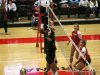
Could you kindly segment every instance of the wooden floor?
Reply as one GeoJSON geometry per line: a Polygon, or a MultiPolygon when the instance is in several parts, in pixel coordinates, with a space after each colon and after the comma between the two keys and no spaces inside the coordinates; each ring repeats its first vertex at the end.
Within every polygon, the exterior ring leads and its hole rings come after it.
{"type": "MultiPolygon", "coordinates": [[[[19,72],[22,67],[28,69],[30,69],[35,68],[30,72],[35,72],[37,71],[36,68],[40,68],[42,69],[46,68],[45,54],[40,52],[40,47],[36,48],[36,43],[17,43],[17,40],[15,44],[10,43],[12,44],[0,44],[0,75],[19,75],[19,72]]],[[[28,30],[28,27],[18,27],[14,28],[8,28],[8,32],[12,34],[10,35],[4,35],[4,28],[1,28],[0,31],[0,39],[8,39],[25,38],[29,38],[36,37],[37,33],[37,30],[28,30]]],[[[89,52],[89,53],[91,56],[92,61],[91,65],[94,70],[100,71],[100,49],[99,47],[100,45],[100,40],[88,40],[87,43],[87,48],[89,52]]],[[[88,25],[84,24],[86,25],[80,25],[80,30],[83,36],[84,35],[100,35],[100,24],[86,24],[88,25]],[[86,28],[86,32],[85,30],[86,28]]],[[[61,68],[63,67],[67,68],[68,66],[68,65],[62,54],[59,49],[57,45],[57,53],[58,63],[59,71],[60,71],[64,70],[61,68]]],[[[67,31],[70,36],[71,34],[71,30],[73,30],[74,25],[64,25],[65,30],[67,31]]],[[[63,34],[56,34],[56,36],[63,36],[63,34]]],[[[61,26],[55,26],[55,28],[59,28],[61,26]]],[[[67,57],[68,63],[69,61],[69,57],[67,57]]],[[[99,75],[100,75],[100,72],[98,73],[96,74],[99,75]]],[[[40,72],[43,72],[43,70],[40,70],[40,72]]],[[[74,63],[76,60],[77,59],[74,59],[74,63]]],[[[70,48],[69,46],[69,50],[70,51],[70,48]]],[[[59,42],[58,42],[56,43],[61,43],[59,42]]],[[[63,45],[66,46],[66,44],[63,45]]],[[[69,54],[71,53],[69,52],[69,54]]]]}

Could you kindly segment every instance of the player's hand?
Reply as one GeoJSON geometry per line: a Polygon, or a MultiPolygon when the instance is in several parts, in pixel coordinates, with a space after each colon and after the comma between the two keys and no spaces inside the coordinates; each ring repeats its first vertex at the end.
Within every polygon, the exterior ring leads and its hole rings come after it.
{"type": "Polygon", "coordinates": [[[49,31],[47,36],[50,36],[51,35],[51,31],[49,31]]]}
{"type": "Polygon", "coordinates": [[[72,66],[76,67],[76,63],[72,66]]]}
{"type": "Polygon", "coordinates": [[[54,5],[57,6],[57,4],[54,5]]]}

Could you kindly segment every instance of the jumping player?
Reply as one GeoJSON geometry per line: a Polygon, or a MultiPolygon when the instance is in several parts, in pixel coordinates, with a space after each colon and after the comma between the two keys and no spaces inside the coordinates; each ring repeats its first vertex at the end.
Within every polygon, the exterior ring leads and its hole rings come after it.
{"type": "MultiPolygon", "coordinates": [[[[55,32],[54,25],[53,20],[52,22],[49,18],[50,26],[51,27],[49,28],[54,29],[55,32]]],[[[55,51],[55,55],[54,62],[56,65],[56,67],[57,67],[58,63],[56,53],[55,51]]],[[[51,72],[53,75],[52,69],[51,72]]],[[[59,75],[58,72],[57,75],[59,75]]],[[[56,69],[57,69],[57,68],[56,68],[56,69]]]]}
{"type": "MultiPolygon", "coordinates": [[[[80,72],[85,67],[85,65],[87,66],[88,64],[86,63],[86,61],[83,60],[83,58],[81,56],[80,59],[74,64],[75,70],[78,73],[78,75],[83,75],[83,73],[82,72],[80,72]],[[79,64],[78,63],[79,63],[79,64]],[[78,65],[77,64],[78,64],[78,65]],[[76,66],[77,65],[77,66],[76,66]]],[[[83,39],[81,40],[79,45],[80,46],[79,48],[81,53],[84,55],[84,57],[86,57],[86,59],[89,62],[89,64],[91,63],[91,58],[90,58],[90,55],[88,53],[87,49],[86,48],[85,46],[86,45],[86,40],[84,40],[83,39]]]]}
{"type": "Polygon", "coordinates": [[[55,31],[54,33],[55,30],[53,24],[50,24],[50,30],[44,31],[40,31],[45,34],[46,34],[46,40],[45,38],[47,50],[46,51],[46,57],[47,65],[47,69],[44,73],[44,75],[47,75],[50,69],[52,70],[53,74],[51,75],[57,75],[57,73],[56,64],[54,63],[55,53],[56,48],[55,43],[55,31]]]}
{"type": "MultiPolygon", "coordinates": [[[[81,32],[79,30],[79,25],[76,23],[74,26],[74,30],[72,30],[72,39],[77,46],[78,46],[81,39],[81,32]]],[[[70,58],[70,64],[68,68],[66,69],[70,70],[68,69],[72,69],[72,65],[74,53],[76,50],[76,59],[80,58],[79,57],[79,54],[77,50],[76,49],[72,43],[70,58]]],[[[70,41],[66,44],[69,45],[70,41]]]]}

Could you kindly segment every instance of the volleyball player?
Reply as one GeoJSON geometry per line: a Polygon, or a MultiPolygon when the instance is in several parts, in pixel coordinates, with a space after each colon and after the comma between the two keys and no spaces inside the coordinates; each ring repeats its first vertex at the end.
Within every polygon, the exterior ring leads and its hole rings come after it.
{"type": "MultiPolygon", "coordinates": [[[[54,29],[54,25],[53,20],[52,22],[49,18],[50,26],[50,28],[56,30],[54,29]]],[[[56,65],[56,67],[58,63],[56,53],[55,56],[54,61],[56,65]]]]}
{"type": "MultiPolygon", "coordinates": [[[[54,62],[56,65],[56,70],[57,68],[58,63],[56,53],[55,54],[54,62]]],[[[53,21],[52,21],[49,19],[50,24],[50,28],[56,30],[54,29],[54,25],[53,21]]],[[[53,75],[52,69],[51,72],[53,75]]],[[[56,74],[58,75],[58,73],[56,74]]]]}
{"type": "Polygon", "coordinates": [[[55,31],[54,33],[55,30],[53,24],[50,24],[50,30],[44,31],[40,31],[43,33],[47,35],[45,40],[46,42],[46,48],[47,46],[46,54],[47,68],[45,72],[44,71],[44,75],[47,75],[50,69],[52,70],[53,74],[51,75],[57,75],[57,73],[56,64],[54,63],[55,53],[56,48],[55,43],[55,31]]]}
{"type": "MultiPolygon", "coordinates": [[[[81,32],[79,30],[79,25],[76,23],[74,26],[74,30],[72,30],[72,39],[74,43],[78,46],[79,43],[81,39],[81,32]]],[[[77,50],[76,49],[72,43],[70,58],[70,64],[68,68],[66,69],[72,69],[72,65],[74,53],[76,50],[76,59],[80,58],[79,57],[79,54],[77,50]]],[[[70,41],[66,44],[69,45],[70,41]]]]}
{"type": "MultiPolygon", "coordinates": [[[[86,61],[83,60],[83,58],[81,56],[80,59],[74,64],[75,70],[78,73],[78,75],[83,75],[83,73],[82,72],[80,72],[85,67],[85,65],[87,66],[88,64],[86,63],[86,61]],[[78,63],[79,63],[79,64],[78,63]],[[78,65],[77,64],[78,64],[78,65]],[[77,66],[76,66],[77,65],[77,66]]],[[[81,53],[84,55],[84,57],[86,57],[86,59],[89,62],[89,64],[91,63],[91,58],[90,58],[90,55],[88,53],[87,49],[86,48],[85,46],[86,45],[86,40],[84,40],[83,39],[81,40],[79,45],[80,46],[79,48],[81,53]]]]}

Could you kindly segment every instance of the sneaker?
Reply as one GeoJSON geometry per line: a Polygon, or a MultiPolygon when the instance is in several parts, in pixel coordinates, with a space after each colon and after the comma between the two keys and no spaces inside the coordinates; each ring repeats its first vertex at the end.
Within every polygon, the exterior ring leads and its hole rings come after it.
{"type": "Polygon", "coordinates": [[[72,66],[68,65],[70,66],[66,69],[68,70],[72,70],[72,66]]]}
{"type": "Polygon", "coordinates": [[[31,27],[27,29],[32,29],[32,27],[31,27]]]}

